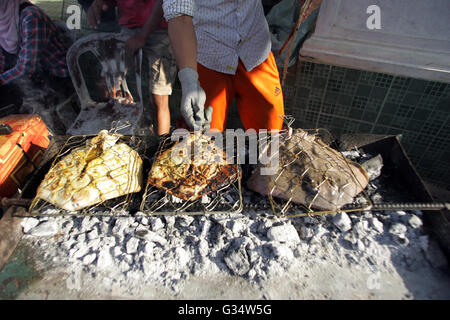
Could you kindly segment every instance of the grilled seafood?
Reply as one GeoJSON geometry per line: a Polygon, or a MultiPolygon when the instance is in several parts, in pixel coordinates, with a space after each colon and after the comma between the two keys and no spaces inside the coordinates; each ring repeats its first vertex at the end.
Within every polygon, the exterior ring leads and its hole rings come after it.
{"type": "Polygon", "coordinates": [[[273,175],[261,175],[261,165],[257,168],[248,181],[248,188],[264,195],[270,195],[302,204],[310,208],[336,211],[346,204],[352,202],[353,198],[365,188],[369,181],[368,175],[360,165],[346,159],[338,152],[328,146],[317,137],[297,128],[289,139],[280,144],[278,171],[273,175]]]}
{"type": "Polygon", "coordinates": [[[75,149],[51,168],[38,188],[36,197],[68,211],[76,211],[95,204],[130,193],[140,192],[142,184],[142,160],[137,153],[124,143],[118,142],[120,134],[110,134],[105,130],[101,130],[98,135],[87,141],[85,145],[75,149]]]}
{"type": "Polygon", "coordinates": [[[215,144],[211,137],[197,133],[191,134],[185,140],[178,142],[172,147],[160,154],[155,161],[149,174],[148,184],[164,190],[176,197],[188,201],[193,201],[203,196],[219,189],[235,181],[238,177],[238,171],[235,165],[227,164],[225,153],[219,148],[215,144]]]}

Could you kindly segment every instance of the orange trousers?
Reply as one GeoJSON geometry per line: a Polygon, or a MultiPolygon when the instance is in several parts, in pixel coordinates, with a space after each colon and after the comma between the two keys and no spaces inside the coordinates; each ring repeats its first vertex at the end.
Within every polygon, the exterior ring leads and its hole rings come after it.
{"type": "Polygon", "coordinates": [[[221,131],[225,130],[229,108],[234,98],[236,98],[236,103],[240,117],[245,129],[255,129],[257,132],[259,129],[280,130],[283,124],[284,108],[284,104],[279,75],[274,56],[271,51],[269,57],[262,63],[249,72],[245,68],[243,64],[240,60],[235,75],[226,74],[212,70],[198,64],[199,81],[206,94],[205,109],[209,106],[213,106],[213,113],[211,125],[211,129],[215,129],[221,131]]]}

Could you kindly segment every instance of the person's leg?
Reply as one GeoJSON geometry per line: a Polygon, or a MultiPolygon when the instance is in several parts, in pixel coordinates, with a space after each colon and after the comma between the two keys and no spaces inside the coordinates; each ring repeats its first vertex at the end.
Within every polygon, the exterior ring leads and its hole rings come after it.
{"type": "Polygon", "coordinates": [[[176,77],[176,63],[171,50],[167,30],[156,30],[150,37],[144,49],[144,53],[147,55],[149,63],[149,82],[150,92],[152,93],[154,108],[156,112],[157,128],[157,133],[159,136],[170,133],[170,120],[169,97],[172,93],[172,87],[176,77]]]}
{"type": "Polygon", "coordinates": [[[201,86],[205,92],[206,95],[205,108],[212,106],[213,110],[212,120],[210,128],[214,130],[223,131],[225,130],[227,118],[228,110],[234,96],[234,92],[232,82],[232,78],[233,76],[215,71],[198,64],[197,69],[199,76],[199,81],[201,86]]]}
{"type": "Polygon", "coordinates": [[[157,133],[159,136],[167,134],[170,132],[170,120],[169,99],[169,95],[161,95],[153,94],[153,99],[156,111],[157,129],[157,133]]]}
{"type": "Polygon", "coordinates": [[[266,60],[248,73],[240,60],[239,65],[234,80],[234,84],[236,92],[236,100],[240,117],[243,124],[246,130],[251,128],[257,130],[263,129],[274,130],[280,130],[283,124],[284,108],[284,104],[279,75],[274,57],[272,51],[266,60]]]}

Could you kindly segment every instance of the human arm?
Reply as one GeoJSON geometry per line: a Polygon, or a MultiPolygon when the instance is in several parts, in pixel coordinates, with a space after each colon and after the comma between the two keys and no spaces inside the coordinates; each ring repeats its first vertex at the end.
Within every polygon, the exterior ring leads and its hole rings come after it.
{"type": "Polygon", "coordinates": [[[42,20],[30,13],[31,14],[26,14],[21,22],[22,26],[22,40],[16,65],[12,68],[0,74],[0,86],[8,83],[22,76],[34,73],[39,62],[39,58],[46,40],[45,39],[45,33],[46,27],[42,20]]]}
{"type": "Polygon", "coordinates": [[[208,130],[210,125],[213,111],[211,106],[204,111],[204,104],[207,97],[198,80],[197,65],[197,41],[192,18],[194,14],[194,0],[163,0],[163,6],[164,14],[165,18],[168,22],[168,31],[170,41],[177,64],[180,70],[178,74],[182,88],[182,97],[180,110],[188,126],[196,130],[208,130]]]}
{"type": "Polygon", "coordinates": [[[139,33],[130,37],[126,42],[126,49],[130,54],[134,54],[138,50],[144,47],[146,42],[150,35],[160,24],[163,19],[163,9],[162,5],[163,1],[161,0],[157,0],[155,3],[151,13],[145,24],[139,33]]]}
{"type": "Polygon", "coordinates": [[[180,70],[178,74],[182,88],[181,112],[188,125],[195,130],[208,130],[212,119],[212,107],[208,107],[205,112],[204,107],[206,96],[198,80],[197,65],[197,42],[192,21],[192,17],[186,15],[182,15],[173,19],[168,22],[169,28],[169,37],[177,64],[180,70]]]}
{"type": "Polygon", "coordinates": [[[97,26],[101,23],[101,17],[102,11],[107,11],[117,5],[116,0],[94,0],[94,2],[92,3],[87,11],[87,23],[96,30],[97,26]]]}

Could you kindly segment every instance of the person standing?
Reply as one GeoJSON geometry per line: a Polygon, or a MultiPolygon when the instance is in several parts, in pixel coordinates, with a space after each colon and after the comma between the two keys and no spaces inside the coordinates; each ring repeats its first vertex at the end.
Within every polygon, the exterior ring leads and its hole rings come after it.
{"type": "Polygon", "coordinates": [[[129,52],[133,53],[138,49],[143,48],[145,57],[147,57],[149,66],[149,88],[156,106],[156,111],[158,128],[157,133],[161,136],[170,133],[170,121],[169,98],[172,92],[172,88],[176,75],[176,63],[174,59],[168,36],[168,26],[162,15],[162,7],[161,0],[119,0],[115,1],[107,0],[94,0],[88,11],[87,15],[88,23],[95,28],[100,23],[102,11],[106,11],[117,4],[121,15],[119,22],[121,29],[121,33],[127,36],[126,47],[129,52]]]}
{"type": "MultiPolygon", "coordinates": [[[[228,110],[234,97],[236,100],[239,114],[245,129],[258,129],[278,130],[282,128],[284,113],[283,97],[278,70],[271,49],[271,39],[261,0],[212,0],[208,1],[190,0],[163,0],[164,17],[168,22],[170,40],[180,70],[178,74],[182,87],[182,98],[181,111],[188,125],[192,128],[200,130],[206,127],[220,131],[225,129],[228,110]]],[[[313,0],[307,9],[307,15],[320,5],[321,0],[313,0]]]]}
{"type": "Polygon", "coordinates": [[[239,1],[212,0],[208,1],[180,0],[164,0],[163,6],[164,14],[169,26],[169,35],[176,59],[180,70],[178,74],[182,87],[182,100],[181,111],[190,128],[199,129],[206,127],[219,131],[225,129],[229,106],[235,97],[239,114],[245,129],[261,129],[278,130],[282,128],[284,112],[283,96],[277,67],[271,49],[271,40],[261,1],[257,0],[239,1]],[[208,106],[205,112],[204,105],[208,106]]]}

